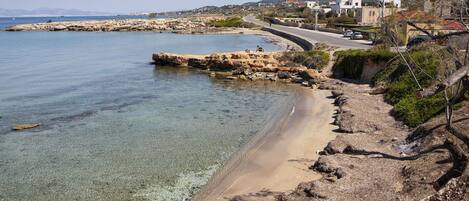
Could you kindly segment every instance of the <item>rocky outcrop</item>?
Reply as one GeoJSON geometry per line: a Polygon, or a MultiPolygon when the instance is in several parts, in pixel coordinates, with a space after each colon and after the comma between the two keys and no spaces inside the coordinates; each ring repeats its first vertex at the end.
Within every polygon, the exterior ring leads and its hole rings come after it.
{"type": "MultiPolygon", "coordinates": [[[[162,52],[153,54],[153,60],[156,65],[167,66],[178,66],[189,67],[216,72],[229,72],[229,74],[223,74],[228,78],[233,79],[256,80],[289,81],[302,84],[308,86],[319,84],[324,78],[320,73],[313,69],[308,69],[303,66],[288,66],[292,63],[284,60],[283,53],[279,52],[265,53],[267,52],[240,52],[218,53],[207,55],[182,55],[162,52]]],[[[215,74],[215,76],[219,76],[221,74],[215,74]]]]}
{"type": "Polygon", "coordinates": [[[153,58],[154,64],[158,65],[171,66],[188,66],[189,60],[194,60],[198,58],[192,58],[187,56],[175,54],[167,53],[159,53],[157,54],[153,54],[153,58]]]}
{"type": "Polygon", "coordinates": [[[29,129],[36,128],[40,126],[40,124],[18,124],[12,129],[15,131],[20,131],[29,129]]]}
{"type": "Polygon", "coordinates": [[[324,173],[329,175],[327,176],[331,177],[334,176],[340,179],[346,176],[346,174],[342,167],[339,166],[337,162],[333,159],[326,156],[321,156],[314,164],[311,168],[312,169],[318,172],[324,173]]]}
{"type": "Polygon", "coordinates": [[[40,23],[34,24],[28,24],[14,25],[6,29],[6,31],[75,31],[98,32],[119,32],[142,31],[169,31],[179,33],[201,33],[213,31],[217,31],[219,29],[208,26],[211,21],[220,18],[214,17],[192,17],[190,18],[164,19],[136,19],[114,20],[87,21],[65,22],[40,23]]]}

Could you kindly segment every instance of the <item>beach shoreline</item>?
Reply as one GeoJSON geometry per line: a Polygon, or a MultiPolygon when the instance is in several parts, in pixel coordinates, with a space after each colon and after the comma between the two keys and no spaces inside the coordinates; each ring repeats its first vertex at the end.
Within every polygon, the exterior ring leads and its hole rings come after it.
{"type": "Polygon", "coordinates": [[[296,50],[301,51],[302,49],[299,45],[289,40],[266,31],[264,31],[257,27],[250,28],[232,27],[216,27],[208,26],[211,20],[220,19],[215,17],[194,17],[192,18],[155,19],[150,19],[98,20],[64,21],[60,21],[48,23],[35,23],[15,24],[0,30],[0,31],[15,32],[143,32],[166,33],[198,35],[224,35],[231,34],[254,35],[266,38],[266,39],[279,46],[284,50],[296,50]]]}
{"type": "Polygon", "coordinates": [[[191,200],[229,200],[235,198],[247,198],[261,194],[272,199],[278,194],[294,190],[299,183],[320,179],[321,175],[309,170],[310,164],[319,157],[317,151],[323,149],[327,143],[335,138],[333,131],[335,127],[332,124],[335,107],[332,100],[328,98],[330,91],[308,89],[297,86],[291,86],[296,88],[298,94],[292,105],[288,107],[288,111],[282,111],[267,123],[263,130],[258,133],[241,149],[228,160],[222,168],[214,174],[210,180],[191,200]]]}

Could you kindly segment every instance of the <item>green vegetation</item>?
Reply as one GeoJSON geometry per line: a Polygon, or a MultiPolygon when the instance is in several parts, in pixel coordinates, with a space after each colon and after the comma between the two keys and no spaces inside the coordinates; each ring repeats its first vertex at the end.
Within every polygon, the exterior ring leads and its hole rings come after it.
{"type": "Polygon", "coordinates": [[[287,52],[283,55],[285,56],[287,60],[293,61],[295,63],[300,64],[312,69],[321,70],[325,67],[326,67],[330,59],[330,56],[328,52],[323,50],[317,49],[315,50],[308,51],[302,52],[287,52]]]}
{"type": "Polygon", "coordinates": [[[148,16],[150,19],[155,18],[158,16],[158,13],[149,13],[148,16]]]}
{"type": "MultiPolygon", "coordinates": [[[[397,54],[389,51],[384,47],[370,50],[354,50],[340,51],[336,53],[337,59],[333,68],[334,76],[357,80],[361,78],[362,72],[367,62],[373,62],[382,65],[387,65],[386,68],[375,75],[372,81],[373,85],[381,85],[386,87],[387,91],[385,95],[385,100],[389,103],[394,106],[393,112],[395,116],[409,126],[414,127],[419,125],[425,122],[444,111],[445,103],[444,94],[441,93],[431,97],[425,98],[418,97],[418,93],[420,89],[405,63],[397,54]]],[[[442,77],[444,73],[441,66],[445,56],[435,53],[434,49],[439,47],[427,46],[421,46],[412,50],[409,54],[405,53],[406,59],[417,66],[412,67],[416,78],[423,88],[429,87],[434,84],[435,78],[442,77]]]]}
{"type": "Polygon", "coordinates": [[[344,25],[356,24],[357,22],[355,18],[345,15],[341,15],[343,16],[329,18],[328,20],[328,24],[331,26],[335,26],[335,24],[346,24],[344,25]]]}
{"type": "Polygon", "coordinates": [[[376,63],[387,62],[396,56],[396,54],[391,52],[388,50],[348,50],[346,51],[342,51],[336,52],[337,59],[335,65],[334,63],[333,69],[335,76],[340,77],[352,79],[360,79],[362,74],[363,69],[366,62],[371,61],[376,63]]]}
{"type": "MultiPolygon", "coordinates": [[[[336,53],[337,60],[333,68],[334,74],[336,76],[352,79],[360,79],[365,64],[370,61],[375,63],[388,64],[388,67],[376,74],[372,81],[374,85],[383,85],[388,89],[385,95],[386,101],[394,106],[394,115],[408,125],[414,127],[426,121],[444,111],[445,102],[443,94],[437,94],[436,96],[425,98],[421,98],[417,96],[419,88],[408,68],[399,56],[385,49],[374,49],[372,50],[356,50],[340,51],[336,53]]],[[[432,85],[435,78],[441,76],[440,64],[443,59],[437,54],[435,54],[427,49],[431,47],[421,47],[413,50],[406,56],[408,61],[414,61],[422,70],[414,67],[414,72],[417,79],[424,88],[432,85]]]]}
{"type": "Polygon", "coordinates": [[[212,22],[212,25],[216,27],[242,27],[243,23],[243,20],[239,17],[233,17],[229,18],[220,20],[215,20],[217,21],[212,22]]]}
{"type": "MultiPolygon", "coordinates": [[[[384,84],[388,89],[384,99],[394,106],[394,110],[395,116],[403,121],[408,125],[414,127],[426,121],[442,112],[444,110],[445,100],[442,93],[436,95],[436,96],[425,98],[419,98],[417,94],[419,90],[418,86],[413,77],[409,71],[407,66],[400,60],[396,60],[389,67],[377,74],[373,80],[374,84],[384,84]]],[[[427,50],[421,49],[410,52],[410,56],[415,63],[424,70],[415,70],[415,76],[423,88],[431,86],[434,79],[429,77],[437,77],[441,74],[439,70],[441,62],[441,58],[427,50]],[[428,74],[427,76],[424,72],[428,74]]]]}

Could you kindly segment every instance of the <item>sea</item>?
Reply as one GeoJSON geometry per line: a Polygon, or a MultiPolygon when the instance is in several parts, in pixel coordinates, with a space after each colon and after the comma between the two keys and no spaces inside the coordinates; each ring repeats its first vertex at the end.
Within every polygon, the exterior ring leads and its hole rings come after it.
{"type": "MultiPolygon", "coordinates": [[[[263,81],[237,81],[209,77],[207,73],[195,69],[155,65],[151,64],[152,53],[163,51],[168,52],[194,54],[204,54],[252,49],[259,45],[272,52],[282,49],[268,39],[255,35],[187,35],[167,33],[139,32],[104,33],[100,32],[0,32],[0,200],[110,200],[140,200],[173,201],[187,200],[238,150],[263,128],[269,120],[287,107],[295,97],[295,92],[286,84],[263,81]],[[40,123],[41,127],[19,132],[11,130],[15,124],[40,123]]],[[[25,23],[43,22],[50,18],[0,18],[0,23],[3,27],[20,22],[25,23]]],[[[97,17],[56,18],[56,21],[97,19],[97,17]]]]}

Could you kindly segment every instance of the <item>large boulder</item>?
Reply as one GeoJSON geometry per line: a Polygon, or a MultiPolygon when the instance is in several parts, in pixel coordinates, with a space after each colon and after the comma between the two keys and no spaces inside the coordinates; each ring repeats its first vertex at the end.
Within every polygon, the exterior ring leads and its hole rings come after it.
{"type": "Polygon", "coordinates": [[[323,76],[317,71],[313,69],[309,69],[299,72],[299,76],[303,78],[305,80],[314,80],[319,83],[319,82],[323,80],[323,76]]]}
{"type": "Polygon", "coordinates": [[[52,31],[62,31],[67,29],[67,27],[63,25],[56,25],[58,26],[53,26],[52,30],[53,29],[52,31]]]}
{"type": "Polygon", "coordinates": [[[179,55],[175,54],[165,53],[155,53],[157,54],[153,54],[153,60],[156,65],[160,65],[179,66],[187,66],[188,64],[189,58],[179,55]]]}
{"type": "Polygon", "coordinates": [[[330,157],[325,156],[321,156],[314,164],[311,168],[312,169],[319,172],[324,173],[334,173],[339,167],[338,168],[338,163],[333,159],[330,157]]]}
{"type": "Polygon", "coordinates": [[[289,72],[281,71],[277,73],[279,79],[287,79],[291,78],[291,74],[289,72]]]}

